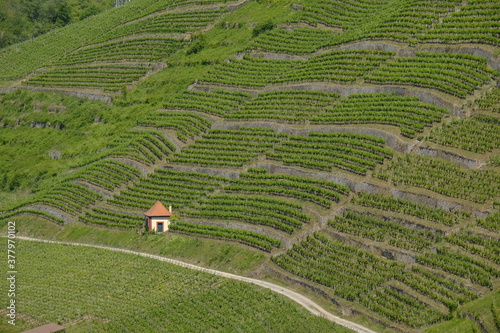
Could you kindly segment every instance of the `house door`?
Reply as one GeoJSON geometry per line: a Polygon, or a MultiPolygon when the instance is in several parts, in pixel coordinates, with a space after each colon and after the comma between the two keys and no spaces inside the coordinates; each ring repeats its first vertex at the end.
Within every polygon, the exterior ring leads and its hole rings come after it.
{"type": "Polygon", "coordinates": [[[163,232],[163,222],[159,222],[158,224],[157,222],[157,232],[163,232]]]}

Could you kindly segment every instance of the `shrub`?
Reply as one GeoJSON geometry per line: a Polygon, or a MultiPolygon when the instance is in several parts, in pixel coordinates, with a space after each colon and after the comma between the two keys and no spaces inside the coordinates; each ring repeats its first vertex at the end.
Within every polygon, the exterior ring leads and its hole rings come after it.
{"type": "Polygon", "coordinates": [[[204,35],[201,35],[197,38],[196,38],[187,50],[186,53],[188,55],[195,54],[199,52],[204,49],[207,43],[204,35]]]}
{"type": "Polygon", "coordinates": [[[272,21],[266,21],[268,22],[258,24],[254,27],[252,35],[255,37],[264,32],[272,30],[274,27],[274,25],[272,21]]]}

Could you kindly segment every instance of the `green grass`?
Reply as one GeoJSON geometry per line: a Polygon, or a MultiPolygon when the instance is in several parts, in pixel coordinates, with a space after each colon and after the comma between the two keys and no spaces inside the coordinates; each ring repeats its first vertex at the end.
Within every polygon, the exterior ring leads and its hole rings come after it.
{"type": "Polygon", "coordinates": [[[284,22],[293,17],[295,11],[290,8],[293,1],[287,0],[280,0],[276,1],[251,1],[238,10],[224,16],[221,21],[211,30],[203,34],[205,39],[205,46],[200,52],[189,55],[186,55],[186,51],[181,51],[169,59],[175,62],[188,63],[192,62],[196,63],[221,61],[234,54],[247,48],[249,41],[253,38],[252,33],[254,26],[271,20],[275,25],[284,22]],[[227,21],[229,28],[224,28],[223,25],[227,21]],[[232,28],[236,23],[238,27],[232,28]]]}
{"type": "Polygon", "coordinates": [[[478,325],[472,320],[468,318],[455,318],[440,324],[430,327],[425,331],[428,333],[441,333],[445,332],[450,333],[463,333],[476,332],[480,332],[478,325]]]}
{"type": "Polygon", "coordinates": [[[54,30],[37,38],[13,45],[4,49],[0,50],[0,82],[5,81],[7,82],[21,78],[35,71],[36,69],[53,64],[66,54],[80,47],[92,44],[98,37],[119,25],[139,17],[146,15],[159,9],[172,2],[172,0],[166,0],[156,1],[152,3],[148,0],[136,0],[124,6],[109,10],[99,15],[93,16],[60,29],[54,30]]]}
{"type": "MultiPolygon", "coordinates": [[[[132,148],[133,140],[129,139],[130,132],[141,130],[137,126],[141,121],[156,114],[161,114],[161,120],[167,125],[173,123],[170,111],[156,112],[160,109],[168,108],[169,101],[186,98],[186,89],[191,85],[228,59],[243,52],[255,52],[255,49],[250,50],[258,39],[271,39],[273,33],[288,26],[313,27],[298,21],[303,11],[291,8],[292,3],[307,6],[322,1],[308,0],[259,0],[249,2],[234,12],[223,13],[213,29],[195,31],[191,41],[186,40],[186,46],[162,60],[166,68],[145,77],[126,88],[122,87],[115,94],[112,105],[64,96],[60,94],[33,92],[20,90],[9,94],[0,94],[0,210],[19,203],[36,192],[45,190],[57,183],[75,168],[100,159],[112,150],[125,151],[132,148]],[[253,36],[254,26],[261,26],[271,20],[275,30],[264,32],[257,37],[253,36]],[[52,160],[48,154],[52,151],[62,152],[62,158],[52,160]],[[44,126],[50,122],[49,128],[38,128],[34,125],[44,126]]],[[[279,315],[270,318],[275,313],[267,299],[254,293],[246,286],[238,287],[241,292],[236,295],[225,293],[234,290],[221,281],[223,288],[219,290],[219,281],[201,288],[192,280],[194,275],[201,283],[206,280],[198,274],[188,274],[181,280],[174,278],[170,281],[172,287],[167,292],[176,289],[183,292],[182,297],[174,298],[171,302],[178,302],[181,298],[184,304],[165,302],[169,295],[160,293],[166,290],[152,288],[148,289],[136,281],[146,281],[150,277],[143,275],[144,267],[154,266],[148,271],[155,271],[159,265],[140,260],[130,259],[130,265],[119,260],[125,260],[120,256],[114,256],[121,265],[96,267],[107,280],[94,280],[94,285],[87,284],[85,269],[91,271],[87,266],[82,266],[82,272],[76,272],[76,266],[69,261],[61,268],[64,279],[60,283],[69,290],[62,293],[61,299],[49,299],[45,310],[41,311],[35,306],[25,310],[27,315],[38,320],[60,321],[69,324],[70,332],[108,331],[130,331],[127,320],[135,319],[142,320],[142,315],[137,308],[132,309],[127,302],[122,315],[115,310],[117,306],[111,299],[117,294],[127,300],[134,298],[141,304],[147,301],[166,307],[172,304],[179,305],[174,311],[180,311],[186,308],[201,308],[211,312],[207,317],[213,317],[221,331],[236,331],[224,325],[228,322],[234,322],[244,332],[255,330],[294,331],[330,331],[332,327],[325,324],[319,324],[308,319],[298,312],[293,312],[295,318],[302,318],[300,323],[295,319],[288,317],[289,323],[277,323],[274,319],[280,319],[279,315]],[[128,295],[122,294],[118,290],[119,281],[110,283],[111,287],[98,306],[105,305],[111,310],[107,313],[97,306],[94,313],[87,312],[86,304],[90,302],[90,292],[100,293],[95,285],[108,283],[116,276],[134,286],[128,295]],[[254,322],[245,321],[231,312],[241,303],[256,311],[247,317],[254,322]],[[219,303],[217,295],[210,294],[211,287],[222,296],[232,299],[225,304],[219,303]],[[79,285],[72,285],[65,277],[73,275],[77,278],[79,285]],[[203,303],[201,298],[213,296],[213,303],[209,306],[203,303]],[[258,307],[253,308],[251,303],[253,299],[262,300],[258,307]],[[117,314],[108,321],[106,316],[112,315],[114,310],[117,314]],[[75,299],[82,300],[82,306],[76,303],[75,299]],[[129,273],[128,268],[135,268],[135,272],[129,273]],[[247,296],[244,300],[240,300],[239,295],[247,296]],[[146,297],[136,294],[140,290],[146,297]],[[223,310],[216,310],[219,304],[223,310]],[[227,317],[223,312],[227,309],[227,317]],[[72,304],[76,306],[62,306],[72,304]]],[[[19,235],[59,240],[104,245],[158,254],[207,267],[247,275],[257,271],[264,264],[269,264],[269,255],[248,246],[224,241],[172,233],[142,235],[137,229],[123,230],[98,227],[77,223],[62,226],[49,221],[39,216],[21,215],[10,218],[18,223],[19,235]]],[[[373,183],[386,188],[387,195],[396,185],[400,190],[441,197],[451,202],[464,203],[464,209],[472,207],[485,211],[495,211],[498,207],[498,180],[496,175],[497,167],[491,166],[485,169],[490,171],[466,169],[439,159],[408,155],[398,160],[394,159],[373,171],[375,178],[371,178],[372,171],[368,171],[366,178],[359,175],[346,173],[342,175],[344,183],[357,190],[373,183]]],[[[55,64],[64,56],[84,45],[91,45],[120,25],[158,10],[164,10],[173,0],[152,1],[148,0],[135,0],[120,8],[111,10],[103,14],[50,33],[39,38],[9,47],[0,51],[0,86],[5,86],[10,82],[20,79],[42,67],[55,64]]],[[[418,291],[406,286],[402,294],[407,291],[422,302],[431,301],[430,308],[440,311],[448,317],[453,319],[428,328],[430,332],[472,332],[479,329],[479,322],[490,331],[495,331],[498,326],[495,322],[498,312],[498,278],[491,278],[491,289],[478,285],[470,284],[478,295],[492,293],[473,302],[459,300],[462,296],[468,294],[464,288],[453,292],[451,297],[440,289],[421,282],[427,279],[422,273],[414,272],[408,266],[408,270],[397,269],[405,274],[398,277],[405,282],[385,280],[381,281],[381,285],[365,295],[364,301],[368,304],[367,298],[372,297],[382,298],[383,292],[390,291],[389,287],[412,282],[403,278],[422,277],[416,280],[421,286],[421,292],[431,294],[436,290],[444,293],[441,301],[451,299],[450,312],[446,310],[446,304],[440,304],[430,296],[418,295],[418,291]]],[[[357,18],[346,31],[335,30],[328,42],[315,43],[307,41],[307,52],[291,52],[301,54],[311,52],[317,47],[361,40],[372,32],[377,33],[376,27],[386,23],[400,14],[405,15],[407,9],[419,1],[388,0],[380,2],[381,6],[366,15],[358,13],[354,13],[357,18]]],[[[68,247],[33,245],[21,242],[21,258],[25,265],[32,264],[32,254],[46,255],[45,259],[40,261],[42,267],[32,268],[21,270],[25,276],[26,288],[40,288],[32,290],[49,290],[59,278],[44,270],[55,262],[54,248],[59,250],[60,263],[72,259],[61,254],[73,252],[68,247]],[[43,277],[38,286],[33,285],[38,281],[30,275],[36,273],[43,277]]],[[[281,135],[285,134],[303,139],[308,137],[310,131],[340,131],[342,126],[351,127],[351,131],[363,131],[362,127],[374,127],[348,118],[335,123],[315,122],[311,125],[306,118],[299,126],[284,126],[275,131],[281,135]],[[322,129],[314,129],[317,124],[322,129]]],[[[304,225],[305,231],[321,229],[317,222],[321,219],[325,221],[335,212],[341,214],[337,209],[343,208],[347,201],[342,197],[339,202],[332,205],[333,200],[328,200],[322,208],[316,205],[308,204],[304,207],[308,215],[314,216],[310,224],[304,225]]],[[[442,221],[429,211],[431,206],[424,207],[407,207],[408,211],[396,210],[401,221],[408,219],[410,224],[404,227],[420,228],[420,221],[425,227],[442,221]],[[419,216],[417,220],[411,216],[419,216]]],[[[404,127],[401,132],[392,130],[390,126],[377,124],[375,128],[386,130],[402,139],[404,135],[412,137],[419,133],[419,140],[425,138],[430,130],[424,127],[427,123],[437,132],[446,132],[438,129],[444,125],[436,123],[441,120],[441,111],[433,121],[418,122],[419,128],[404,127]]],[[[493,89],[484,99],[473,101],[482,91],[478,91],[466,103],[491,118],[498,113],[498,89],[493,89]]],[[[405,326],[404,321],[397,323],[357,303],[338,297],[342,304],[354,309],[368,312],[382,323],[391,322],[403,331],[409,330],[409,326],[405,326]]],[[[438,269],[434,271],[441,271],[432,282],[434,286],[447,282],[446,289],[452,285],[460,286],[467,280],[438,269]]],[[[265,160],[270,150],[263,150],[252,162],[265,163],[270,174],[280,172],[283,162],[274,160],[265,160]],[[279,167],[274,168],[273,163],[279,167]]],[[[441,223],[439,230],[448,231],[460,224],[464,232],[476,233],[475,228],[468,228],[470,223],[460,218],[452,218],[450,223],[441,223]]],[[[0,331],[13,332],[30,328],[34,325],[28,317],[20,317],[18,329],[13,330],[0,322],[0,331]]],[[[328,115],[353,98],[342,97],[339,102],[333,102],[332,107],[315,111],[322,116],[328,115]]],[[[471,258],[479,262],[483,261],[478,254],[466,249],[445,243],[464,257],[471,258]]],[[[307,170],[322,179],[337,180],[337,172],[329,170],[307,170]]],[[[226,128],[232,130],[231,125],[216,117],[223,114],[210,114],[210,121],[214,129],[226,128]]],[[[215,330],[208,321],[193,317],[192,323],[199,325],[198,330],[203,331],[215,330]]],[[[100,258],[99,264],[110,261],[106,255],[89,249],[86,258],[100,258]]],[[[484,135],[462,135],[458,132],[457,137],[469,146],[478,143],[470,142],[484,135]]],[[[245,115],[246,110],[240,104],[229,110],[225,110],[229,120],[239,112],[245,115]]],[[[189,323],[177,321],[170,326],[173,331],[193,331],[192,327],[181,326],[189,323]]],[[[483,150],[488,154],[476,153],[478,159],[486,159],[498,149],[496,144],[483,150]]],[[[416,307],[416,313],[404,313],[399,306],[397,310],[403,315],[414,316],[417,327],[421,319],[420,307],[416,307]]],[[[157,315],[153,312],[147,313],[151,320],[146,331],[151,327],[158,328],[165,323],[154,321],[157,315]]],[[[190,148],[183,151],[193,149],[192,142],[201,141],[194,135],[180,140],[190,148]]],[[[27,302],[39,300],[45,303],[45,295],[38,291],[32,293],[27,302]]],[[[375,262],[382,261],[399,268],[400,263],[374,254],[375,262]]],[[[165,126],[157,130],[174,138],[178,135],[172,127],[165,126]]],[[[395,247],[380,243],[380,248],[374,252],[394,252],[395,247]]],[[[296,165],[284,168],[298,169],[296,175],[308,180],[307,175],[300,172],[305,166],[296,165]]],[[[395,38],[404,43],[419,43],[403,31],[404,38],[395,38]]],[[[173,163],[157,158],[155,167],[170,167],[173,163]]],[[[356,242],[365,243],[368,248],[374,243],[360,236],[354,237],[356,242]]],[[[369,115],[359,103],[354,103],[353,109],[365,115],[369,115]]],[[[400,120],[408,117],[408,113],[399,112],[399,120],[391,125],[403,126],[400,120]]],[[[328,303],[326,308],[340,312],[333,303],[325,298],[323,304],[328,303]]],[[[387,218],[384,206],[385,201],[377,208],[378,214],[387,218]]],[[[449,95],[439,94],[443,98],[456,105],[457,99],[449,95]]],[[[371,100],[365,108],[373,112],[378,106],[371,100]]],[[[302,149],[300,153],[304,156],[309,156],[315,149],[302,149]]],[[[360,255],[349,257],[351,267],[354,261],[364,258],[360,255]]],[[[453,121],[450,125],[450,133],[458,129],[458,124],[453,121]]],[[[6,233],[5,221],[0,221],[0,232],[6,233]]],[[[470,119],[462,121],[477,129],[475,122],[470,119]]],[[[366,3],[368,2],[340,0],[336,3],[366,3]]],[[[266,120],[273,117],[258,118],[260,123],[267,127],[266,120]]],[[[437,243],[430,250],[440,250],[444,244],[437,243]]],[[[347,274],[344,280],[354,282],[353,275],[347,274]]],[[[329,28],[320,26],[313,31],[325,31],[329,28]]],[[[371,212],[372,206],[363,207],[363,212],[371,212]]],[[[485,136],[486,141],[493,141],[498,138],[485,136]]],[[[195,111],[187,111],[201,116],[200,108],[195,111]]],[[[489,229],[480,232],[494,236],[489,229]]],[[[90,205],[83,210],[83,212],[96,208],[90,205]]],[[[379,278],[384,274],[377,272],[372,275],[379,278]]],[[[391,139],[393,147],[398,145],[397,140],[391,139]]],[[[293,203],[302,204],[299,199],[293,199],[293,203]]],[[[451,207],[454,205],[442,204],[438,207],[451,207]]],[[[282,310],[287,317],[292,311],[282,310]]],[[[148,131],[156,131],[156,127],[150,126],[148,131]]],[[[246,166],[235,171],[245,172],[246,166]]],[[[468,106],[458,106],[468,112],[468,106]]],[[[225,162],[218,154],[217,161],[225,162]]],[[[109,209],[110,201],[102,208],[109,209]]],[[[178,272],[169,266],[167,271],[178,272]]],[[[407,99],[398,95],[393,99],[407,99]]],[[[268,149],[275,149],[270,141],[268,149]]],[[[173,315],[165,320],[176,320],[173,315]]],[[[335,295],[335,291],[329,291],[329,296],[335,295]]],[[[225,172],[224,168],[219,168],[217,172],[225,172]]],[[[352,237],[343,232],[342,237],[352,237]]],[[[336,291],[340,290],[340,285],[335,285],[336,291]]],[[[318,300],[321,294],[314,293],[318,300]]],[[[296,35],[287,31],[285,35],[296,35]]],[[[354,81],[352,85],[357,86],[359,82],[354,81]]],[[[425,204],[428,200],[424,200],[418,204],[425,204]]],[[[157,274],[164,274],[161,268],[157,274]]],[[[121,188],[121,192],[125,194],[125,188],[121,188]]],[[[266,272],[258,276],[264,278],[266,272]]],[[[340,274],[338,269],[333,276],[340,274]]],[[[271,110],[282,116],[277,110],[271,110]]],[[[75,221],[80,216],[74,215],[75,221]]],[[[303,157],[300,162],[308,160],[303,157]]],[[[397,59],[408,59],[406,56],[397,59]]],[[[181,168],[187,165],[176,165],[181,168]]],[[[130,289],[123,288],[125,293],[130,289]]],[[[341,10],[349,10],[348,6],[341,10]]],[[[293,105],[300,109],[301,105],[293,105]]],[[[397,157],[403,155],[396,152],[397,157]]],[[[407,195],[406,200],[413,196],[407,195]]],[[[117,210],[130,208],[121,207],[117,210]]],[[[296,44],[291,47],[301,47],[296,44]]],[[[381,105],[386,106],[385,100],[381,105]]],[[[215,193],[220,196],[224,193],[215,193]]],[[[242,126],[255,126],[246,124],[242,126]]],[[[412,94],[408,89],[407,94],[412,94]]],[[[424,330],[425,326],[418,329],[424,330]]],[[[118,206],[110,206],[114,209],[118,206]]],[[[211,4],[207,6],[218,6],[211,4]]]]}
{"type": "Polygon", "coordinates": [[[115,126],[94,123],[94,119],[97,115],[102,117],[108,108],[102,103],[84,101],[74,98],[54,98],[53,94],[33,93],[22,91],[17,91],[0,98],[4,126],[9,126],[1,129],[2,135],[0,142],[0,154],[6,157],[0,167],[0,172],[3,178],[0,182],[1,189],[9,191],[37,186],[42,180],[53,177],[65,170],[81,158],[93,153],[104,147],[104,141],[98,138],[115,126]],[[53,105],[64,106],[65,110],[58,113],[49,113],[47,108],[53,105]],[[52,160],[49,155],[49,151],[59,151],[63,154],[60,160],[52,160]],[[52,125],[48,128],[32,128],[32,124],[37,122],[45,126],[48,122],[52,125]],[[41,107],[41,111],[33,112],[34,106],[41,107]],[[64,130],[53,128],[57,124],[63,126],[64,130]],[[18,108],[10,102],[19,103],[18,108]],[[90,135],[91,139],[84,139],[90,135]],[[7,109],[6,105],[12,107],[7,109]]]}
{"type": "MultiPolygon", "coordinates": [[[[114,332],[118,331],[153,332],[167,331],[178,332],[233,332],[237,331],[254,332],[348,332],[348,330],[319,317],[313,316],[285,297],[253,285],[194,271],[148,258],[105,250],[56,244],[49,244],[17,240],[18,259],[16,281],[18,287],[16,297],[18,318],[29,318],[38,324],[56,322],[65,326],[68,332],[114,332]]],[[[19,319],[23,327],[29,327],[25,320],[19,319]]],[[[4,295],[1,303],[6,304],[7,299],[4,295]]],[[[1,244],[7,245],[4,239],[1,244]]]]}
{"type": "Polygon", "coordinates": [[[173,63],[163,70],[149,77],[138,83],[137,87],[128,93],[126,97],[120,97],[115,99],[115,106],[124,106],[134,104],[150,105],[155,108],[162,108],[166,98],[184,92],[188,86],[194,83],[195,79],[208,70],[212,66],[208,65],[195,64],[191,65],[179,63],[173,63]]]}
{"type": "MultiPolygon", "coordinates": [[[[199,265],[240,274],[247,273],[257,268],[266,259],[262,251],[248,247],[239,246],[232,243],[178,234],[168,233],[157,235],[140,235],[134,230],[128,230],[108,229],[88,226],[81,223],[75,223],[62,227],[38,217],[25,215],[10,218],[11,221],[15,221],[20,236],[26,236],[64,241],[94,244],[134,250],[154,254],[185,261],[199,265]]],[[[0,221],[0,234],[7,234],[6,220],[0,221]]]]}
{"type": "Polygon", "coordinates": [[[449,321],[429,327],[425,332],[428,333],[435,333],[442,332],[459,333],[480,332],[483,330],[479,327],[482,325],[487,332],[497,332],[500,328],[500,291],[497,291],[488,295],[466,304],[458,308],[454,318],[449,321]]]}
{"type": "Polygon", "coordinates": [[[105,152],[108,143],[125,131],[136,125],[137,121],[149,108],[137,105],[126,108],[113,108],[101,102],[91,101],[50,93],[33,92],[19,90],[5,95],[0,95],[0,117],[4,127],[0,129],[0,154],[3,158],[0,167],[0,191],[13,192],[37,188],[45,188],[71,167],[84,164],[89,160],[95,159],[101,153],[105,152]],[[60,159],[53,159],[48,155],[53,151],[61,152],[60,159]],[[38,123],[42,128],[31,127],[38,123]],[[101,120],[96,122],[96,118],[101,120]]]}

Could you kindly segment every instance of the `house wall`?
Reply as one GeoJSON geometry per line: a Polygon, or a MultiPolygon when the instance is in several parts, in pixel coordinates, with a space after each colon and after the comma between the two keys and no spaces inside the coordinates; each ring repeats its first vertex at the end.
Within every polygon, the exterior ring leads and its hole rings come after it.
{"type": "Polygon", "coordinates": [[[150,230],[157,230],[157,223],[159,222],[163,222],[163,230],[164,232],[168,230],[168,227],[170,223],[169,217],[151,217],[151,225],[150,230]]]}

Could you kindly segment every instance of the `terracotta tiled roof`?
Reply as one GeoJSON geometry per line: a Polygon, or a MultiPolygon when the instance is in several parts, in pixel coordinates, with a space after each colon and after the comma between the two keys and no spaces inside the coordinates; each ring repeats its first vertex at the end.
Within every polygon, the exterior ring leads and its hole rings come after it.
{"type": "Polygon", "coordinates": [[[149,210],[144,213],[144,215],[151,217],[156,216],[169,216],[173,215],[168,211],[170,210],[166,209],[164,205],[159,201],[157,201],[149,210]]]}

